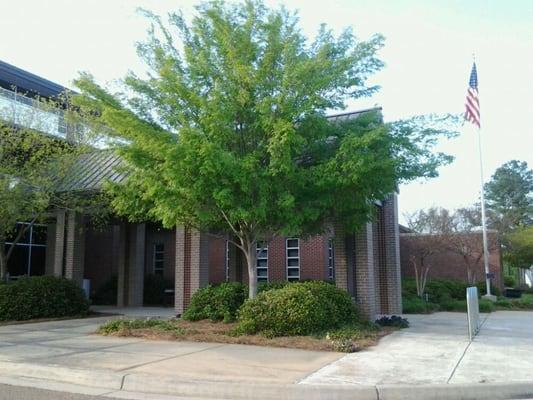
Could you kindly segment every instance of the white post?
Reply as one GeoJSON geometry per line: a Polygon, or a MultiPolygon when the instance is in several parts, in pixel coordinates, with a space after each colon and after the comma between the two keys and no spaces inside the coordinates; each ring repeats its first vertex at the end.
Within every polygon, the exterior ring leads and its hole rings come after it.
{"type": "Polygon", "coordinates": [[[484,193],[484,186],[483,165],[482,154],[481,133],[481,129],[482,128],[478,127],[478,137],[479,155],[480,167],[481,189],[481,213],[482,225],[484,260],[484,265],[486,284],[486,298],[492,298],[491,291],[489,273],[489,256],[488,243],[486,223],[485,202],[484,193]]]}

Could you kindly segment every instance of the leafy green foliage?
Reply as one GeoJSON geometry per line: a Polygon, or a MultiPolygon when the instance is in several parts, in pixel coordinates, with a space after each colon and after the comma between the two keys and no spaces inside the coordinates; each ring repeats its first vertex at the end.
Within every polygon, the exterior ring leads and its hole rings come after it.
{"type": "Polygon", "coordinates": [[[239,308],[244,302],[247,296],[247,287],[240,283],[232,282],[230,283],[224,283],[217,285],[210,285],[195,292],[192,297],[190,304],[182,316],[184,320],[195,321],[205,319],[209,319],[213,321],[218,321],[231,322],[235,320],[239,308]]]}
{"type": "Polygon", "coordinates": [[[533,170],[529,168],[527,162],[515,160],[512,160],[504,164],[496,170],[490,181],[485,184],[486,196],[488,208],[492,211],[491,216],[493,227],[497,229],[502,233],[506,233],[518,227],[529,225],[533,224],[533,170]]]}
{"type": "Polygon", "coordinates": [[[190,23],[179,13],[170,14],[168,24],[149,12],[144,13],[154,23],[146,42],[139,45],[138,52],[150,69],[147,79],[131,74],[124,79],[124,95],[111,93],[97,85],[89,74],[83,74],[75,83],[82,93],[75,101],[82,114],[91,117],[96,131],[105,126],[108,133],[120,139],[118,150],[129,166],[129,179],[124,185],[107,188],[114,195],[113,206],[116,211],[132,220],[155,219],[170,228],[177,223],[207,231],[229,232],[247,258],[251,298],[256,294],[255,244],[273,234],[305,236],[323,232],[331,220],[337,218],[352,231],[373,217],[375,200],[382,200],[395,191],[399,182],[436,175],[437,167],[450,161],[450,157],[430,151],[443,131],[432,128],[418,119],[385,125],[378,110],[361,114],[357,119],[332,122],[325,117],[328,111],[344,109],[347,101],[370,95],[379,88],[367,84],[367,78],[383,66],[376,53],[383,45],[382,35],[375,35],[363,42],[348,29],[336,37],[323,25],[313,42],[309,42],[298,27],[297,16],[284,9],[269,9],[260,0],[235,4],[215,1],[201,4],[190,23]]]}
{"type": "Polygon", "coordinates": [[[325,336],[331,343],[334,351],[352,353],[361,350],[357,343],[358,341],[366,339],[374,339],[378,330],[379,332],[379,326],[370,322],[360,322],[356,323],[352,323],[345,325],[340,328],[328,331],[325,336]]]}
{"type": "Polygon", "coordinates": [[[0,320],[27,320],[39,318],[52,318],[70,316],[83,316],[87,314],[89,310],[89,304],[83,291],[73,282],[66,279],[47,276],[39,277],[23,277],[12,283],[0,284],[0,320]]]}
{"type": "Polygon", "coordinates": [[[104,335],[111,335],[126,336],[130,334],[132,330],[141,329],[153,329],[165,332],[173,333],[176,336],[180,336],[183,334],[183,330],[171,321],[158,319],[116,319],[108,322],[100,326],[97,333],[104,335]]]}
{"type": "Polygon", "coordinates": [[[174,285],[172,281],[164,278],[163,276],[154,274],[147,274],[144,278],[143,301],[145,305],[161,305],[165,304],[165,289],[173,289],[174,285]]]}
{"type": "Polygon", "coordinates": [[[294,283],[280,289],[263,292],[258,295],[256,299],[248,299],[240,309],[238,314],[239,330],[244,333],[250,334],[261,333],[268,337],[283,336],[306,335],[340,327],[346,324],[352,323],[358,320],[356,309],[349,295],[345,292],[328,283],[317,281],[309,281],[300,283],[294,283]]]}
{"type": "Polygon", "coordinates": [[[522,268],[527,268],[533,264],[533,225],[516,229],[509,233],[505,237],[506,247],[504,255],[504,259],[512,266],[522,268]]]}
{"type": "Polygon", "coordinates": [[[507,287],[511,287],[511,288],[515,287],[516,283],[516,279],[515,277],[510,275],[506,275],[505,277],[504,275],[504,286],[507,287]]]}

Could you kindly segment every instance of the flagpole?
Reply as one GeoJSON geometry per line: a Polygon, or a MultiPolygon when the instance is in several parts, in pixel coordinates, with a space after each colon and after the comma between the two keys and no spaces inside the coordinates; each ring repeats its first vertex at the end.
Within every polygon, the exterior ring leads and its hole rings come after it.
{"type": "Polygon", "coordinates": [[[480,167],[481,189],[481,209],[482,229],[483,239],[484,265],[486,285],[486,296],[491,298],[491,290],[489,274],[489,256],[488,243],[486,221],[484,186],[483,164],[482,151],[481,132],[481,128],[478,124],[478,137],[479,157],[480,167]]]}

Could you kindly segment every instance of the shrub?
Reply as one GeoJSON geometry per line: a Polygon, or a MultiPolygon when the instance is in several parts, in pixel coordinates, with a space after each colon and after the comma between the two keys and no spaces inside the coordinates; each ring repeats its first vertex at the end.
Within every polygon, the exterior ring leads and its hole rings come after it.
{"type": "MultiPolygon", "coordinates": [[[[479,296],[486,294],[486,282],[480,282],[475,285],[479,288],[478,289],[479,296]]],[[[492,284],[491,285],[491,294],[496,296],[500,296],[501,294],[499,289],[497,288],[492,284]]]]}
{"type": "Polygon", "coordinates": [[[490,313],[494,311],[495,309],[495,305],[492,301],[483,299],[482,298],[479,302],[479,308],[480,312],[486,313],[490,313]]]}
{"type": "Polygon", "coordinates": [[[40,276],[38,277],[23,277],[12,283],[0,285],[0,320],[26,320],[40,318],[53,318],[69,316],[83,316],[87,314],[89,310],[89,303],[82,289],[73,282],[66,279],[49,276],[40,276]]]}
{"type": "Polygon", "coordinates": [[[161,305],[165,304],[165,289],[170,289],[174,287],[173,282],[164,278],[162,275],[150,274],[144,277],[143,299],[144,305],[161,305]]]}
{"type": "Polygon", "coordinates": [[[334,329],[346,324],[357,322],[357,312],[348,293],[337,288],[333,285],[319,281],[307,281],[309,282],[294,283],[277,290],[270,290],[259,294],[255,299],[247,300],[240,309],[238,315],[239,326],[238,330],[243,333],[250,334],[261,333],[269,337],[284,336],[306,335],[321,332],[330,329],[334,329]]]}
{"type": "Polygon", "coordinates": [[[226,322],[233,322],[236,318],[237,311],[244,302],[248,295],[247,286],[240,283],[233,282],[229,283],[223,283],[219,285],[210,285],[195,292],[191,299],[190,305],[184,313],[182,317],[187,320],[194,321],[205,319],[209,319],[213,321],[218,321],[223,320],[226,322]]]}
{"type": "Polygon", "coordinates": [[[329,340],[334,351],[353,353],[360,350],[360,346],[358,345],[357,341],[364,339],[376,337],[376,333],[379,329],[378,325],[368,322],[364,323],[353,323],[331,331],[327,332],[325,336],[327,340],[329,340]]]}
{"type": "Polygon", "coordinates": [[[504,286],[507,287],[515,287],[516,283],[516,280],[514,276],[510,276],[508,275],[504,277],[504,286]]]}
{"type": "Polygon", "coordinates": [[[117,301],[117,293],[118,281],[117,276],[113,276],[99,287],[96,291],[92,297],[92,303],[96,305],[115,305],[117,301]]]}
{"type": "Polygon", "coordinates": [[[461,312],[466,312],[467,310],[467,305],[466,300],[459,300],[451,299],[451,300],[444,302],[439,305],[440,306],[440,310],[444,311],[461,312]]]}
{"type": "Polygon", "coordinates": [[[408,314],[426,314],[438,310],[438,305],[433,303],[427,302],[423,300],[415,295],[416,296],[410,296],[402,298],[403,313],[408,314]]]}
{"type": "Polygon", "coordinates": [[[285,281],[274,281],[276,282],[260,283],[258,286],[258,293],[265,292],[270,290],[274,290],[283,288],[292,283],[293,282],[285,281]]]}
{"type": "Polygon", "coordinates": [[[375,321],[375,323],[379,325],[380,326],[387,326],[396,327],[401,329],[409,327],[409,323],[407,319],[401,317],[399,316],[393,315],[389,317],[385,316],[375,321]]]}

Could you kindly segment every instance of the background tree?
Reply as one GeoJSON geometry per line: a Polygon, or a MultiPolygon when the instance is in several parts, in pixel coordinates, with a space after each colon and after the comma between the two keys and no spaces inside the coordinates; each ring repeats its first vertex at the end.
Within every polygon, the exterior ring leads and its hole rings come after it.
{"type": "Polygon", "coordinates": [[[0,143],[0,281],[6,280],[8,262],[17,244],[34,223],[47,221],[51,208],[87,212],[102,218],[106,215],[108,200],[106,195],[98,193],[86,194],[62,191],[61,187],[66,179],[72,179],[71,172],[83,153],[95,150],[89,144],[92,140],[89,135],[80,134],[68,140],[56,138],[43,133],[41,128],[48,123],[45,111],[59,107],[58,101],[37,99],[32,103],[34,107],[25,107],[23,115],[17,113],[17,124],[9,122],[14,109],[0,109],[0,143]],[[30,125],[32,129],[23,128],[30,125]],[[6,245],[8,238],[10,245],[6,245]]]}
{"type": "Polygon", "coordinates": [[[506,261],[511,265],[518,268],[530,268],[533,264],[533,226],[530,226],[518,228],[509,233],[506,237],[507,244],[507,248],[504,256],[506,261]]]}
{"type": "Polygon", "coordinates": [[[436,167],[452,160],[447,155],[429,151],[442,132],[432,126],[420,126],[421,118],[385,125],[379,114],[370,112],[354,120],[332,123],[325,117],[328,110],[344,109],[346,100],[371,95],[379,88],[367,84],[367,78],[383,66],[376,54],[383,44],[383,38],[378,34],[363,42],[347,29],[336,38],[325,26],[321,26],[314,41],[309,42],[299,29],[297,16],[284,9],[270,10],[257,0],[237,4],[211,2],[200,5],[194,18],[188,23],[180,13],[170,13],[167,25],[157,16],[144,12],[153,24],[146,42],[139,45],[138,52],[150,69],[146,79],[130,73],[124,80],[124,94],[114,94],[96,84],[89,74],[83,74],[75,83],[82,93],[76,103],[98,130],[104,125],[109,133],[120,139],[117,150],[128,163],[128,182],[119,188],[110,185],[115,211],[134,220],[156,219],[168,228],[180,224],[214,233],[230,233],[230,239],[244,254],[248,267],[250,298],[257,294],[256,243],[275,234],[304,236],[324,232],[328,222],[337,218],[351,231],[373,217],[373,200],[382,199],[394,191],[402,180],[436,176],[436,167]]]}
{"type": "Polygon", "coordinates": [[[487,206],[491,212],[489,220],[492,226],[503,234],[508,232],[519,226],[525,226],[533,224],[533,170],[529,168],[527,163],[523,161],[512,160],[504,164],[495,171],[490,181],[485,184],[487,206]]]}

